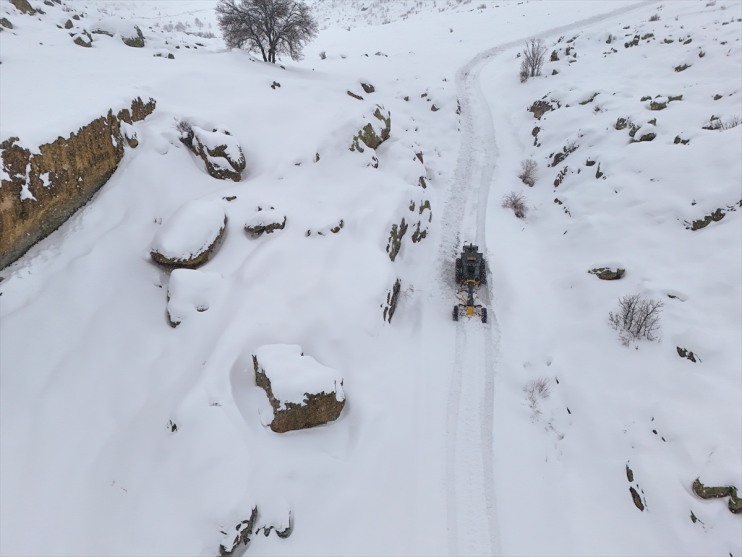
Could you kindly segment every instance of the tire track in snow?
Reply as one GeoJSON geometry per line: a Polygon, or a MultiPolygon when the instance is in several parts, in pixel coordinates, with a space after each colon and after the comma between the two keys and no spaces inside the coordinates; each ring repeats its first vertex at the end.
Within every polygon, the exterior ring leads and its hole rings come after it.
{"type": "MultiPolygon", "coordinates": [[[[500,334],[490,302],[492,297],[489,287],[481,289],[482,303],[490,308],[488,326],[464,322],[457,324],[455,356],[448,396],[447,434],[446,489],[449,541],[449,555],[493,555],[501,553],[497,520],[494,480],[494,426],[493,422],[495,374],[500,334]],[[461,536],[466,540],[466,547],[461,546],[461,536]],[[477,348],[467,352],[467,345],[477,348]]],[[[482,91],[479,76],[481,70],[495,55],[523,44],[531,36],[501,44],[480,53],[457,71],[456,80],[462,116],[461,121],[462,140],[456,169],[443,216],[439,263],[443,286],[453,283],[453,262],[463,242],[474,238],[482,253],[487,255],[486,236],[487,210],[490,186],[496,165],[498,150],[489,105],[482,91]],[[476,217],[475,228],[467,217],[476,217]]],[[[588,26],[654,3],[649,0],[544,31],[534,37],[541,38],[588,26]]]]}

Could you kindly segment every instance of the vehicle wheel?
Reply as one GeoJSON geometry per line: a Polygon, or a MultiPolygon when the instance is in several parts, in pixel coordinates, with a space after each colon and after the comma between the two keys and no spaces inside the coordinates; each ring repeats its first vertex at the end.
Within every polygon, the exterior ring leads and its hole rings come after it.
{"type": "Polygon", "coordinates": [[[455,273],[455,281],[458,285],[462,282],[463,276],[463,269],[462,262],[460,258],[456,258],[455,273]]]}
{"type": "Polygon", "coordinates": [[[480,283],[485,284],[487,283],[487,275],[486,260],[482,257],[480,268],[480,283]]]}
{"type": "Polygon", "coordinates": [[[487,323],[487,308],[482,308],[481,313],[481,317],[482,323],[487,323]]]}
{"type": "Polygon", "coordinates": [[[458,310],[458,306],[455,305],[453,308],[452,317],[454,321],[458,321],[459,314],[458,310]]]}

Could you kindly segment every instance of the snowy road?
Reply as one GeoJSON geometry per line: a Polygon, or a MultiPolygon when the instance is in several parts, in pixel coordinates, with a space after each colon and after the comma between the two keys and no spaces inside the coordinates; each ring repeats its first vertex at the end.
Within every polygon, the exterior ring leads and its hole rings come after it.
{"type": "MultiPolygon", "coordinates": [[[[463,320],[456,325],[455,357],[448,394],[446,485],[448,528],[448,551],[450,555],[492,555],[503,554],[498,527],[495,487],[493,402],[500,335],[498,323],[490,301],[495,297],[489,286],[479,291],[481,303],[489,308],[489,323],[484,325],[477,321],[463,320]]],[[[490,204],[490,189],[496,169],[499,152],[489,102],[481,87],[480,76],[482,69],[494,56],[522,45],[528,36],[483,51],[457,71],[456,81],[461,111],[461,145],[454,178],[443,218],[439,262],[444,285],[453,285],[453,262],[464,243],[475,242],[487,258],[489,253],[487,245],[488,211],[490,204]]],[[[634,10],[647,4],[642,2],[544,31],[537,36],[544,37],[582,28],[634,10]]]]}

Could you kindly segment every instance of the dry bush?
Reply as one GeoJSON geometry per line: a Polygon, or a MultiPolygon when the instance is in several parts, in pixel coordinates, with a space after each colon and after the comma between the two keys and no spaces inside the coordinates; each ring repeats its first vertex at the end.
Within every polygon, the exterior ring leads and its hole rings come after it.
{"type": "Polygon", "coordinates": [[[533,187],[535,183],[535,175],[537,168],[537,162],[533,159],[526,159],[521,162],[521,172],[518,176],[524,184],[533,187]]]}
{"type": "Polygon", "coordinates": [[[547,49],[542,39],[537,39],[533,38],[528,40],[522,53],[523,55],[521,63],[520,74],[521,83],[525,81],[530,77],[539,76],[541,73],[547,49]]]}
{"type": "Polygon", "coordinates": [[[539,378],[530,380],[523,388],[523,389],[526,394],[526,399],[532,412],[534,418],[538,417],[541,413],[538,401],[548,399],[551,393],[548,379],[544,377],[539,378]]]}
{"type": "Polygon", "coordinates": [[[319,54],[320,59],[325,60],[326,58],[326,51],[322,50],[319,54]]]}
{"type": "Polygon", "coordinates": [[[516,217],[521,219],[525,217],[528,211],[528,207],[526,203],[526,198],[521,193],[513,192],[503,198],[502,207],[508,209],[512,209],[516,217]]]}
{"type": "Polygon", "coordinates": [[[628,345],[633,340],[639,340],[643,338],[652,341],[657,340],[657,333],[659,329],[661,312],[664,304],[661,302],[645,298],[638,294],[624,296],[619,299],[619,309],[617,313],[609,312],[609,322],[613,328],[619,332],[619,337],[624,345],[628,345]]]}
{"type": "Polygon", "coordinates": [[[660,19],[660,15],[657,13],[656,13],[650,17],[649,20],[650,21],[659,21],[660,19]]]}

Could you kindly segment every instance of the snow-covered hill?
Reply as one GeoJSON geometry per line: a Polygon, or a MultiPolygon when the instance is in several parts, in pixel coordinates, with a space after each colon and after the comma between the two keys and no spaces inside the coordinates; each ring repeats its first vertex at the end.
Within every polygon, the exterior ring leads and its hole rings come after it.
{"type": "Polygon", "coordinates": [[[29,1],[39,14],[22,15],[10,0],[0,0],[0,16],[13,25],[0,32],[0,142],[15,136],[32,151],[138,96],[157,100],[155,113],[133,126],[139,142],[89,204],[0,276],[0,555],[217,555],[258,508],[255,527],[293,528],[289,537],[254,535],[247,555],[742,555],[742,524],[723,499],[700,499],[692,482],[742,488],[742,130],[742,3],[716,0],[632,4],[620,0],[529,2],[424,1],[312,2],[322,30],[301,61],[272,66],[223,47],[211,1],[29,1]],[[262,345],[299,345],[307,356],[342,375],[345,406],[337,422],[278,435],[264,425],[271,405],[256,383],[252,357],[262,345]],[[220,249],[191,278],[171,287],[170,273],[152,262],[150,252],[179,209],[197,200],[228,218],[220,249]],[[490,322],[452,321],[454,258],[469,240],[487,256],[490,280],[478,295],[489,309],[490,322]],[[245,154],[247,165],[240,182],[215,180],[180,140],[184,122],[205,130],[226,129],[245,154]],[[634,294],[663,303],[657,339],[622,342],[608,321],[622,297],[634,294]],[[375,150],[349,151],[355,136],[367,122],[380,129],[377,104],[391,115],[391,137],[375,150]],[[548,47],[543,75],[519,82],[520,50],[535,35],[548,47]],[[523,196],[528,214],[520,220],[501,201],[512,192],[523,196]],[[526,158],[537,162],[533,188],[517,177],[526,158]],[[244,228],[285,219],[285,227],[257,236],[244,228]],[[587,271],[606,267],[626,271],[620,280],[606,281],[587,271]],[[123,44],[136,25],[144,36],[142,49],[123,44]]]}

